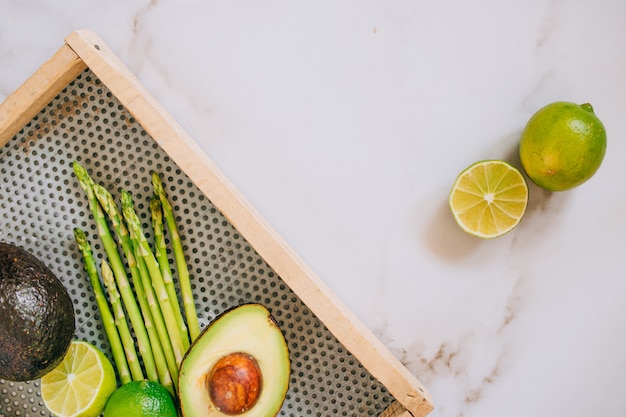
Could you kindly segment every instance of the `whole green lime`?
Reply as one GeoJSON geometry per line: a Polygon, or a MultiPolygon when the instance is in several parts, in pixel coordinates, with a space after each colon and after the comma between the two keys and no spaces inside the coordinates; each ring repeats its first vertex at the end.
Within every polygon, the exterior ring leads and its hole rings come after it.
{"type": "Polygon", "coordinates": [[[109,399],[104,410],[103,417],[177,417],[177,410],[172,396],[168,390],[161,384],[146,380],[141,381],[134,381],[123,385],[114,392],[109,399]]]}
{"type": "Polygon", "coordinates": [[[535,184],[549,191],[564,191],[580,185],[592,177],[600,167],[606,151],[607,139],[605,126],[595,114],[591,104],[577,104],[569,102],[554,102],[538,110],[529,120],[522,134],[519,149],[522,166],[529,177],[535,184]]]}

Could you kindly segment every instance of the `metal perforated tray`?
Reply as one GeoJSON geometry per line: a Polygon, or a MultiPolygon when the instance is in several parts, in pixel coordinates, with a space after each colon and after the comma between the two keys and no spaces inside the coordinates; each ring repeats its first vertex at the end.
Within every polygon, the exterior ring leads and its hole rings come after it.
{"type": "MultiPolygon", "coordinates": [[[[15,243],[29,250],[50,267],[68,289],[73,302],[77,320],[76,338],[93,342],[111,356],[95,300],[73,234],[74,226],[86,230],[98,258],[104,255],[85,196],[73,173],[71,164],[75,159],[88,169],[94,179],[116,196],[121,187],[131,192],[150,240],[149,200],[152,193],[150,171],[160,172],[176,214],[192,279],[193,291],[202,327],[224,310],[246,302],[257,302],[266,305],[277,321],[288,343],[292,365],[290,388],[279,416],[379,416],[394,400],[386,388],[363,367],[310,310],[169,157],[88,68],[56,97],[0,150],[0,210],[3,221],[0,231],[0,241],[15,243]]],[[[41,399],[39,381],[16,383],[0,379],[0,416],[17,416],[32,417],[49,415],[41,399]]]]}

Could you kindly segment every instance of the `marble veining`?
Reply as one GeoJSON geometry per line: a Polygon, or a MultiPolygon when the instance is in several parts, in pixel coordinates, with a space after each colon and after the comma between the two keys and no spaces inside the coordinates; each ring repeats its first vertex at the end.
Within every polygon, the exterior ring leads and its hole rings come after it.
{"type": "Polygon", "coordinates": [[[411,0],[333,2],[148,0],[61,2],[0,0],[0,101],[58,49],[67,33],[85,27],[98,33],[271,224],[372,331],[431,391],[436,405],[432,417],[626,415],[626,355],[624,250],[626,246],[625,140],[626,54],[626,3],[619,0],[580,1],[534,0],[524,2],[485,0],[476,2],[411,0]],[[446,205],[449,189],[459,171],[479,159],[499,158],[518,165],[517,142],[527,120],[539,107],[556,100],[591,102],[607,128],[609,144],[605,161],[593,180],[566,193],[548,193],[529,183],[531,199],[524,220],[513,232],[494,241],[481,241],[464,234],[455,224],[446,205]]]}

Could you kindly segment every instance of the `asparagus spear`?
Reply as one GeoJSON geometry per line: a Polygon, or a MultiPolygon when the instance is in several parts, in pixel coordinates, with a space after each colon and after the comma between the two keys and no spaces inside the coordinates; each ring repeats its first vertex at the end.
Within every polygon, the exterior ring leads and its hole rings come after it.
{"type": "Polygon", "coordinates": [[[153,316],[141,278],[139,271],[138,265],[129,233],[120,213],[113,197],[106,188],[94,183],[93,188],[94,192],[101,206],[107,214],[116,232],[117,236],[126,258],[128,264],[135,290],[137,300],[139,304],[152,349],[156,368],[156,374],[149,374],[148,379],[154,381],[158,381],[169,389],[172,385],[172,379],[166,361],[164,351],[155,326],[153,316]]]}
{"type": "Polygon", "coordinates": [[[108,291],[109,298],[115,320],[115,324],[118,330],[126,356],[132,377],[136,381],[143,380],[144,376],[135,347],[134,341],[131,334],[122,305],[120,301],[120,297],[111,268],[107,262],[103,260],[101,264],[101,270],[104,283],[108,291]]]}
{"type": "Polygon", "coordinates": [[[125,384],[132,381],[132,379],[122,343],[115,323],[114,318],[107,301],[99,278],[97,269],[92,250],[85,233],[82,229],[75,228],[74,233],[75,239],[80,250],[83,256],[85,267],[92,286],[103,324],[111,350],[121,384],[125,384]]]}
{"type": "Polygon", "coordinates": [[[141,223],[134,209],[131,195],[126,191],[122,190],[122,211],[127,224],[131,232],[132,239],[136,239],[137,247],[135,252],[138,262],[145,262],[150,278],[167,330],[168,335],[176,360],[179,367],[186,350],[179,331],[175,316],[160,270],[158,263],[145,236],[141,223]]]}
{"type": "MultiPolygon", "coordinates": [[[[158,336],[164,351],[165,358],[169,373],[175,382],[178,380],[178,373],[179,363],[174,353],[167,329],[157,298],[153,289],[149,272],[142,256],[137,255],[136,258],[139,272],[143,286],[145,290],[149,305],[154,317],[158,336]]],[[[131,239],[136,255],[140,249],[139,243],[135,236],[131,230],[131,239]]]]}
{"type": "Polygon", "coordinates": [[[152,223],[154,235],[154,243],[156,256],[171,303],[174,311],[181,336],[185,345],[186,350],[189,346],[189,342],[188,330],[180,310],[180,306],[178,300],[167,253],[167,247],[165,238],[162,212],[160,199],[155,195],[153,195],[150,204],[152,223]]]}
{"type": "Polygon", "coordinates": [[[154,375],[154,371],[156,367],[153,353],[145,325],[132,289],[128,280],[125,267],[119,254],[117,246],[112,236],[102,208],[99,203],[94,193],[93,189],[94,181],[89,175],[86,169],[77,162],[73,162],[73,168],[81,187],[86,192],[91,211],[97,226],[98,232],[109,261],[121,298],[128,313],[129,318],[137,339],[137,343],[139,351],[149,375],[154,375]]]}
{"type": "Polygon", "coordinates": [[[171,205],[168,200],[161,180],[157,172],[152,172],[152,181],[154,192],[159,198],[161,202],[163,213],[171,239],[172,246],[175,258],[178,274],[180,288],[191,341],[195,340],[200,333],[199,323],[191,286],[189,273],[182,244],[171,205]]]}

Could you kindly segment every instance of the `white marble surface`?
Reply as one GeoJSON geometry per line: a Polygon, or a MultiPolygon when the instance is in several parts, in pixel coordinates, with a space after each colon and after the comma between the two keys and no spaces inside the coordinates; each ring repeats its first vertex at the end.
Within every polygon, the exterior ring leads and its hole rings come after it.
{"type": "Polygon", "coordinates": [[[432,417],[517,416],[626,416],[626,254],[626,139],[624,117],[626,110],[626,3],[621,0],[439,1],[285,1],[275,0],[253,1],[23,1],[0,0],[0,101],[13,91],[60,46],[67,33],[85,27],[99,34],[284,238],[431,392],[436,406],[432,417]],[[479,159],[498,158],[516,162],[517,140],[526,121],[537,108],[556,100],[591,102],[608,130],[608,149],[604,163],[593,179],[570,192],[550,194],[531,186],[531,202],[525,218],[514,232],[490,242],[462,234],[447,209],[448,190],[459,171],[479,159]]]}

